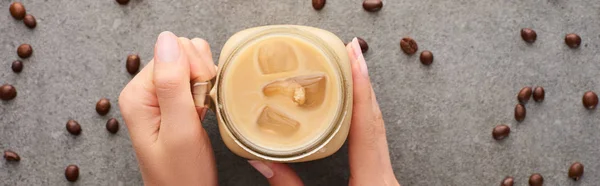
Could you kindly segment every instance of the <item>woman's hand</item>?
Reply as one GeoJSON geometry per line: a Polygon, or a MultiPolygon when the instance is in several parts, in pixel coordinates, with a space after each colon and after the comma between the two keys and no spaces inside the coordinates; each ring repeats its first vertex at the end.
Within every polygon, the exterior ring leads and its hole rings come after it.
{"type": "MultiPolygon", "coordinates": [[[[349,150],[350,177],[349,186],[400,186],[395,177],[391,164],[389,154],[384,123],[380,109],[370,82],[366,62],[362,54],[361,49],[356,38],[346,47],[351,60],[354,90],[353,111],[352,121],[348,138],[349,150]]],[[[252,160],[249,163],[265,176],[268,180],[271,186],[299,186],[304,184],[292,169],[284,164],[264,162],[252,160]]]]}
{"type": "Polygon", "coordinates": [[[212,79],[216,74],[208,42],[197,38],[190,40],[186,38],[179,38],[170,32],[163,32],[159,36],[155,45],[154,59],[137,74],[122,91],[118,102],[125,122],[129,130],[130,135],[137,157],[145,185],[200,185],[204,186],[217,185],[217,176],[213,151],[207,133],[202,127],[200,118],[205,114],[205,108],[196,108],[191,93],[190,81],[197,82],[203,82],[212,79]]]}

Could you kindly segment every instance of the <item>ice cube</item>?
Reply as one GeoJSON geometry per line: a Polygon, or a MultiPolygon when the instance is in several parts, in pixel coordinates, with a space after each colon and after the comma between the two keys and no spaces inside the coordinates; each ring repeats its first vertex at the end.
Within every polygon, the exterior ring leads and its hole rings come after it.
{"type": "Polygon", "coordinates": [[[277,80],[270,83],[263,88],[263,92],[267,97],[279,95],[283,96],[288,97],[293,101],[300,106],[315,106],[319,105],[323,102],[325,94],[326,88],[326,78],[324,74],[318,73],[316,74],[300,76],[289,78],[282,80],[277,80]]]}
{"type": "Polygon", "coordinates": [[[282,40],[270,40],[262,43],[258,48],[258,55],[257,59],[262,73],[265,74],[270,74],[283,72],[292,71],[298,68],[298,62],[297,55],[294,48],[288,43],[282,40]]]}
{"type": "Polygon", "coordinates": [[[269,132],[285,136],[290,136],[298,130],[300,123],[297,121],[287,116],[283,113],[272,108],[266,105],[258,118],[257,123],[260,129],[269,132]]]}

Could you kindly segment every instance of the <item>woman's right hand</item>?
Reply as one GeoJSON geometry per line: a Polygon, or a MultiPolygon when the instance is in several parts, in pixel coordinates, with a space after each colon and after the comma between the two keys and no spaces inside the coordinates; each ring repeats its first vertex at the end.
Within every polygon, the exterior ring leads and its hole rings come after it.
{"type": "MultiPolygon", "coordinates": [[[[391,164],[386,136],[384,121],[371,84],[365,59],[362,54],[360,46],[355,38],[346,47],[351,63],[354,89],[353,112],[350,130],[348,138],[349,148],[348,146],[349,155],[350,175],[349,186],[399,186],[391,164]]],[[[271,186],[300,186],[304,184],[292,169],[285,164],[265,162],[250,160],[249,163],[268,179],[271,186]]]]}

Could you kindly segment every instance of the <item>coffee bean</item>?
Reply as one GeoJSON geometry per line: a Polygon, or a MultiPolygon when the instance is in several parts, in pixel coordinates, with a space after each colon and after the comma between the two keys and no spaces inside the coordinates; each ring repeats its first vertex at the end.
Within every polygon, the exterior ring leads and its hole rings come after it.
{"type": "Polygon", "coordinates": [[[109,111],[111,107],[110,101],[108,99],[104,98],[103,98],[99,100],[96,105],[96,110],[98,114],[102,115],[106,115],[109,111]]]}
{"type": "Polygon", "coordinates": [[[9,84],[4,84],[4,85],[0,87],[0,99],[1,99],[6,101],[14,99],[17,95],[17,91],[16,91],[15,87],[9,84]]]}
{"type": "Polygon", "coordinates": [[[140,63],[140,59],[138,55],[136,55],[132,54],[127,57],[126,64],[126,68],[128,72],[132,75],[134,75],[139,71],[140,63]]]}
{"type": "Polygon", "coordinates": [[[9,150],[5,150],[4,153],[4,157],[6,161],[20,161],[21,158],[20,157],[16,152],[9,150]]]}
{"type": "Polygon", "coordinates": [[[357,37],[357,40],[361,48],[362,53],[366,53],[368,51],[369,47],[366,41],[363,39],[359,37],[357,37]]]}
{"type": "Polygon", "coordinates": [[[581,42],[581,37],[579,35],[572,33],[571,34],[567,34],[565,37],[565,41],[566,45],[567,45],[571,48],[578,48],[580,46],[581,42]]]}
{"type": "Polygon", "coordinates": [[[533,98],[536,102],[540,102],[544,100],[545,96],[545,91],[543,87],[536,87],[533,92],[533,98]]]}
{"type": "Polygon", "coordinates": [[[66,128],[68,132],[74,135],[78,135],[80,134],[82,130],[80,125],[77,121],[70,119],[72,120],[68,120],[68,122],[66,124],[66,128]]]}
{"type": "Polygon", "coordinates": [[[532,88],[530,87],[523,87],[519,92],[517,96],[519,102],[525,104],[523,103],[527,103],[530,98],[532,94],[532,88]]]}
{"type": "Polygon", "coordinates": [[[529,43],[532,43],[536,41],[537,35],[535,31],[529,28],[523,28],[521,31],[521,36],[523,40],[529,43]]]}
{"type": "Polygon", "coordinates": [[[406,38],[402,38],[400,42],[401,50],[402,48],[403,52],[409,55],[411,55],[417,52],[418,50],[418,46],[416,42],[416,41],[409,37],[404,37],[406,38]]]}
{"type": "Polygon", "coordinates": [[[119,128],[119,123],[115,118],[111,118],[107,121],[106,126],[106,128],[109,132],[114,134],[118,132],[119,128]]]}
{"type": "Polygon", "coordinates": [[[428,65],[432,64],[434,57],[432,53],[433,52],[431,52],[427,50],[426,50],[422,52],[421,51],[420,60],[423,65],[428,65]]]}
{"type": "Polygon", "coordinates": [[[31,56],[33,51],[31,46],[28,44],[22,44],[18,47],[17,52],[18,56],[22,58],[27,58],[31,56]]]}
{"type": "Polygon", "coordinates": [[[574,162],[570,167],[568,171],[568,177],[574,179],[575,181],[579,180],[581,176],[582,176],[584,172],[584,168],[583,164],[582,164],[578,162],[574,162]]]}
{"type": "Polygon", "coordinates": [[[29,14],[28,14],[24,17],[23,21],[25,25],[29,28],[35,28],[37,24],[35,17],[29,14]]]}
{"type": "Polygon", "coordinates": [[[20,20],[24,18],[26,14],[26,10],[23,4],[19,2],[13,2],[10,6],[9,10],[12,17],[18,20],[20,20]]]}
{"type": "Polygon", "coordinates": [[[383,3],[381,0],[364,0],[363,3],[363,7],[366,11],[371,12],[376,12],[382,9],[383,3]]]}
{"type": "Polygon", "coordinates": [[[501,140],[509,136],[510,132],[510,127],[506,125],[502,124],[495,127],[492,132],[492,135],[495,140],[501,140]]]}
{"type": "Polygon", "coordinates": [[[503,179],[500,186],[513,186],[514,184],[514,178],[509,176],[507,176],[507,177],[503,179]]]}
{"type": "Polygon", "coordinates": [[[535,173],[531,175],[529,179],[529,185],[532,186],[543,186],[544,179],[543,179],[542,175],[538,173],[535,173]]]}
{"type": "Polygon", "coordinates": [[[23,69],[23,63],[21,61],[17,60],[16,60],[12,63],[11,67],[13,71],[13,72],[18,73],[20,73],[23,69]]]}
{"type": "Polygon", "coordinates": [[[526,110],[525,106],[521,104],[517,104],[515,107],[515,111],[514,115],[516,120],[520,122],[524,120],[526,116],[526,110]]]}
{"type": "Polygon", "coordinates": [[[119,4],[124,5],[125,5],[129,3],[129,0],[116,0],[119,4]]]}
{"type": "Polygon", "coordinates": [[[594,92],[590,91],[584,93],[582,100],[584,107],[588,109],[593,109],[597,106],[598,102],[598,97],[594,92]]]}
{"type": "Polygon", "coordinates": [[[325,7],[326,1],[327,0],[312,0],[312,5],[315,10],[319,10],[323,9],[324,5],[325,7]]]}
{"type": "Polygon", "coordinates": [[[66,179],[70,182],[76,182],[79,176],[79,170],[78,166],[74,165],[68,165],[65,170],[65,175],[66,179]]]}

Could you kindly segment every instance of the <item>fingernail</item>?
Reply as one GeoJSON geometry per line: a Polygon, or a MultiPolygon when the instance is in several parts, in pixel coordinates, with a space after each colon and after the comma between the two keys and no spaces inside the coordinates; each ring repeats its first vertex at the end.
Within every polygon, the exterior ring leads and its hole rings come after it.
{"type": "Polygon", "coordinates": [[[269,167],[264,163],[260,161],[254,160],[248,160],[249,163],[258,171],[264,176],[268,179],[274,176],[274,174],[271,168],[269,167]]]}
{"type": "Polygon", "coordinates": [[[177,38],[173,33],[166,31],[167,32],[162,32],[159,36],[157,40],[156,47],[156,52],[157,58],[159,62],[176,62],[179,57],[180,50],[177,38]]]}
{"type": "Polygon", "coordinates": [[[358,62],[360,69],[362,75],[366,78],[368,78],[368,69],[366,63],[366,62],[362,53],[362,51],[357,39],[358,38],[354,38],[352,41],[352,46],[354,53],[355,57],[356,57],[355,61],[358,62]]]}

